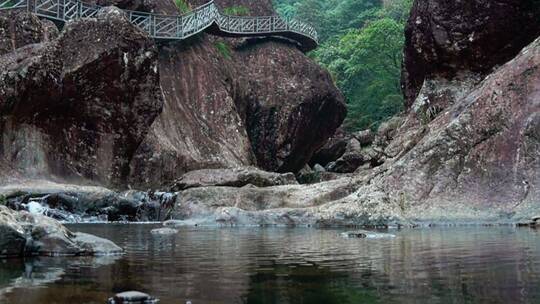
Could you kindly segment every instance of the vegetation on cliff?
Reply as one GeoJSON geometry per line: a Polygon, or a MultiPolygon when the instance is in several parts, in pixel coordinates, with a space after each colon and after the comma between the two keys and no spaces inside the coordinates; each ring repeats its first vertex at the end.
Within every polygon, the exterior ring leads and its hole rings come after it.
{"type": "Polygon", "coordinates": [[[321,46],[310,55],[332,73],[337,84],[345,94],[349,113],[345,123],[346,127],[351,130],[375,128],[383,121],[401,111],[403,107],[403,99],[400,86],[401,65],[404,42],[404,28],[412,4],[412,0],[393,0],[387,1],[369,0],[275,0],[275,5],[279,13],[286,17],[296,17],[314,24],[320,33],[321,46]]]}

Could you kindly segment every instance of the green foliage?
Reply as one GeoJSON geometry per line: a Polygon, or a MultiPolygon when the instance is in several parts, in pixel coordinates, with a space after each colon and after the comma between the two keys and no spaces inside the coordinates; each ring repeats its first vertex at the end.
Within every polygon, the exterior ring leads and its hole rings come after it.
{"type": "Polygon", "coordinates": [[[0,195],[0,205],[6,205],[7,201],[6,197],[2,195],[0,195]]]}
{"type": "Polygon", "coordinates": [[[223,13],[226,15],[235,16],[248,16],[250,13],[250,11],[248,7],[244,6],[230,6],[232,7],[227,7],[223,9],[223,13]]]}
{"type": "Polygon", "coordinates": [[[230,46],[224,42],[219,41],[214,44],[214,46],[217,50],[223,57],[227,59],[231,59],[231,56],[232,52],[230,46]]]}
{"type": "Polygon", "coordinates": [[[175,0],[175,3],[180,13],[183,14],[187,13],[191,11],[191,9],[188,3],[184,0],[175,0]]]}
{"type": "Polygon", "coordinates": [[[403,101],[400,85],[401,64],[404,41],[404,28],[413,0],[274,0],[277,12],[287,17],[295,17],[311,23],[319,30],[321,46],[308,55],[329,70],[337,84],[346,96],[348,111],[345,126],[351,130],[375,128],[383,121],[401,111],[403,107],[403,101]]]}

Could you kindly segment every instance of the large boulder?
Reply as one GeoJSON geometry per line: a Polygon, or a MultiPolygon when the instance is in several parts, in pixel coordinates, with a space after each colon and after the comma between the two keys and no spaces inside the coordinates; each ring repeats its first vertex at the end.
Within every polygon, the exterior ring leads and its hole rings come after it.
{"type": "MultiPolygon", "coordinates": [[[[199,169],[256,166],[268,171],[290,172],[300,170],[313,154],[339,126],[345,115],[344,99],[332,82],[329,74],[314,63],[292,44],[284,40],[274,39],[225,39],[203,34],[194,39],[161,46],[159,61],[162,92],[165,100],[164,109],[132,160],[130,182],[132,186],[150,186],[159,187],[170,184],[184,173],[199,169]]],[[[252,15],[267,15],[273,13],[271,1],[224,1],[216,1],[217,6],[245,5],[252,15]]],[[[178,11],[172,0],[154,1],[152,11],[165,14],[174,14],[178,11]]],[[[204,1],[188,1],[193,8],[204,1]]]]}
{"type": "MultiPolygon", "coordinates": [[[[14,16],[0,20],[0,39],[6,42],[0,52],[5,54],[0,60],[0,122],[2,167],[1,182],[23,178],[41,178],[118,187],[159,188],[168,186],[184,173],[198,169],[255,166],[271,171],[288,172],[300,170],[341,123],[345,115],[343,98],[327,73],[301,52],[294,43],[285,39],[228,39],[202,34],[188,40],[160,44],[158,49],[146,34],[128,22],[123,13],[113,7],[103,9],[96,17],[66,23],[57,39],[51,21],[42,20],[24,11],[9,13],[14,16]]],[[[89,3],[166,14],[178,14],[178,9],[172,0],[146,1],[94,0],[89,3]]],[[[219,6],[245,5],[253,15],[268,15],[273,13],[271,0],[259,2],[222,0],[215,3],[219,6]]],[[[203,3],[199,1],[188,1],[192,8],[203,3]]]]}
{"type": "Polygon", "coordinates": [[[334,133],[344,120],[346,113],[343,97],[334,85],[329,74],[307,58],[299,50],[274,42],[251,47],[239,53],[239,62],[243,63],[242,75],[249,85],[244,98],[247,109],[247,129],[259,166],[267,170],[282,172],[297,172],[310,160],[312,156],[334,133]]]}
{"type": "Polygon", "coordinates": [[[110,241],[92,235],[81,233],[73,233],[56,221],[50,218],[38,215],[34,215],[24,211],[14,211],[4,206],[0,206],[0,231],[2,234],[2,238],[0,242],[0,257],[17,257],[37,255],[55,256],[60,255],[94,255],[117,254],[122,253],[122,249],[110,241]]]}
{"type": "Polygon", "coordinates": [[[485,0],[457,1],[435,0],[416,0],[413,5],[411,13],[406,29],[406,45],[404,53],[404,65],[402,81],[407,106],[411,106],[423,85],[425,80],[440,77],[449,79],[461,74],[468,73],[485,75],[491,71],[493,67],[504,63],[511,59],[524,47],[540,35],[540,5],[538,1],[532,0],[509,0],[495,1],[485,0]]]}
{"type": "Polygon", "coordinates": [[[27,32],[37,32],[28,39],[18,39],[19,44],[41,42],[22,47],[18,44],[15,50],[0,57],[0,107],[1,157],[14,169],[29,177],[59,178],[113,185],[123,185],[129,172],[129,162],[162,108],[157,65],[157,48],[147,34],[133,26],[117,8],[107,8],[100,11],[96,19],[83,19],[67,23],[58,38],[48,42],[43,36],[48,21],[42,21],[25,12],[20,12],[15,18],[32,21],[25,24],[33,30],[25,28],[11,33],[16,37],[25,37],[27,32]]]}

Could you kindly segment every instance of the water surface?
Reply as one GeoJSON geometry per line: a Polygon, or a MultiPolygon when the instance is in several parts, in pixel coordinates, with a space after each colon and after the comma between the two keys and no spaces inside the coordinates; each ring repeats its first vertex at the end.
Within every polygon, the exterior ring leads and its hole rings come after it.
{"type": "Polygon", "coordinates": [[[540,303],[540,231],[507,227],[487,228],[438,228],[391,231],[397,237],[390,239],[343,239],[339,234],[345,230],[321,230],[304,228],[182,228],[177,235],[156,237],[148,232],[157,225],[69,225],[71,230],[91,233],[111,239],[127,250],[122,257],[78,258],[42,258],[22,260],[0,260],[0,303],[105,303],[107,298],[118,292],[129,290],[145,291],[160,299],[160,303],[184,303],[189,300],[194,304],[213,303],[438,303],[540,303]]]}

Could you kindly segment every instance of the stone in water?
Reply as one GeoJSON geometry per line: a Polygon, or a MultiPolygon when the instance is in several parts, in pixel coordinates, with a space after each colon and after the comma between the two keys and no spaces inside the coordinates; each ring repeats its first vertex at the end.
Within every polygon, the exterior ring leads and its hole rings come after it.
{"type": "Polygon", "coordinates": [[[387,233],[381,233],[363,230],[359,230],[355,231],[350,231],[341,233],[341,236],[345,238],[365,238],[372,239],[389,238],[393,238],[396,236],[395,235],[387,233]]]}
{"type": "Polygon", "coordinates": [[[159,302],[159,300],[154,298],[147,294],[137,291],[128,291],[116,294],[113,298],[108,299],[108,304],[155,304],[159,302]]]}

